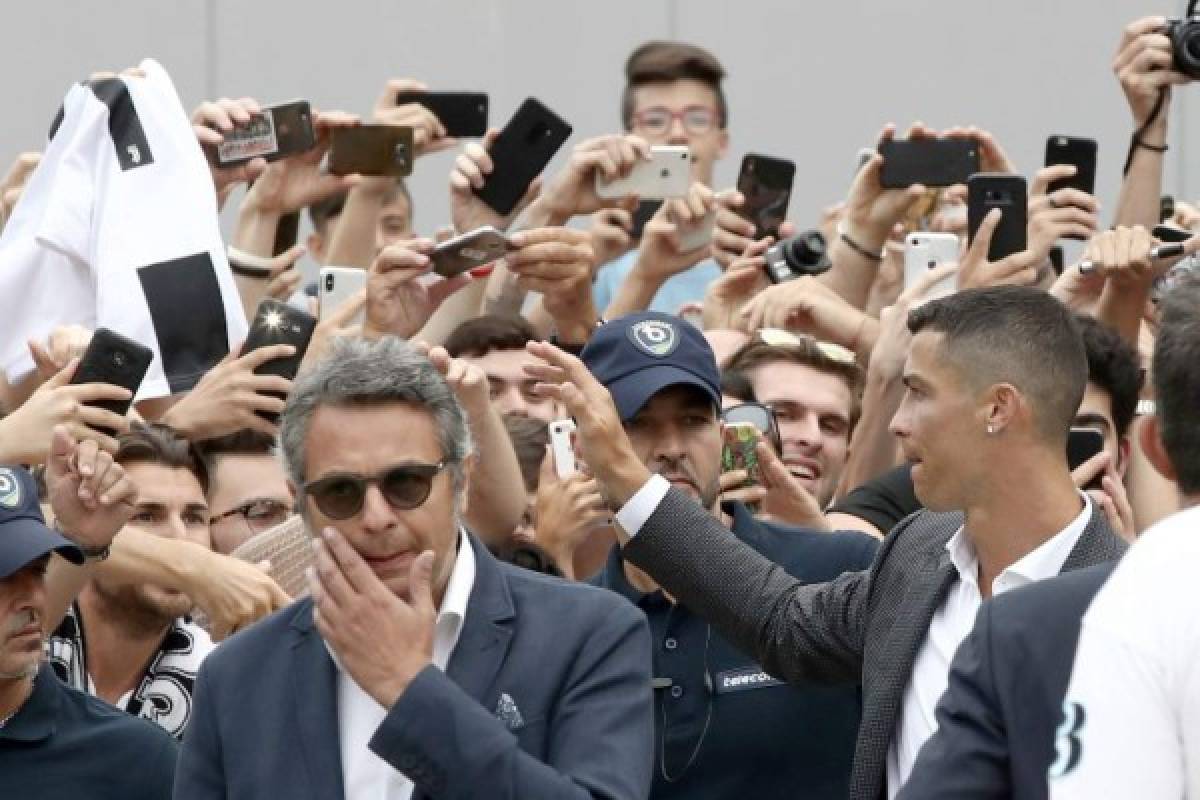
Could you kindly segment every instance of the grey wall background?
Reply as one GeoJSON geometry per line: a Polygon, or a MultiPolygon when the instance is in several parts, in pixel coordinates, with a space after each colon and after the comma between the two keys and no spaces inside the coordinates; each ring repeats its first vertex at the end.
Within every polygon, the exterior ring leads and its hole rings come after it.
{"type": "MultiPolygon", "coordinates": [[[[618,105],[624,59],[634,46],[650,38],[686,39],[714,50],[728,70],[732,142],[730,155],[717,170],[718,189],[733,182],[742,153],[754,150],[793,158],[799,166],[790,217],[803,226],[846,191],[859,147],[872,144],[882,123],[977,124],[994,132],[1027,176],[1040,166],[1048,133],[1087,135],[1100,140],[1098,192],[1106,213],[1113,208],[1130,129],[1128,111],[1110,66],[1123,25],[1142,14],[1180,14],[1184,0],[940,0],[803,2],[775,0],[440,0],[338,0],[332,3],[291,0],[108,0],[103,3],[5,3],[6,107],[0,127],[0,156],[6,163],[18,150],[37,149],[68,85],[98,69],[119,69],[152,55],[169,70],[188,109],[207,97],[251,95],[266,103],[307,96],[316,106],[366,114],[387,77],[418,76],[434,88],[487,90],[491,95],[493,124],[502,124],[526,95],[535,94],[573,123],[578,139],[619,129],[618,105]]],[[[1184,157],[1182,144],[1200,125],[1196,86],[1175,94],[1166,190],[1185,198],[1200,190],[1200,152],[1184,157]]],[[[413,180],[418,230],[431,231],[449,218],[444,187],[453,156],[447,152],[419,161],[413,180]]]]}

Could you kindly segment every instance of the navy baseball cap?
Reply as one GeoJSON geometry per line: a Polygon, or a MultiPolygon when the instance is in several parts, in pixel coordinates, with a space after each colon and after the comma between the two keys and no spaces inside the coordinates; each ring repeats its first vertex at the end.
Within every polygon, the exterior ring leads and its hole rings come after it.
{"type": "Polygon", "coordinates": [[[608,322],[597,329],[580,355],[590,371],[610,392],[622,421],[628,421],[657,393],[671,386],[690,385],[704,392],[718,409],[721,405],[720,376],[713,351],[699,329],[678,317],[656,312],[645,312],[628,315],[608,322]]]}
{"type": "Polygon", "coordinates": [[[78,547],[59,533],[47,527],[41,512],[36,484],[29,472],[20,467],[0,466],[0,579],[9,577],[30,563],[52,552],[56,552],[73,563],[82,564],[85,556],[78,547]]]}

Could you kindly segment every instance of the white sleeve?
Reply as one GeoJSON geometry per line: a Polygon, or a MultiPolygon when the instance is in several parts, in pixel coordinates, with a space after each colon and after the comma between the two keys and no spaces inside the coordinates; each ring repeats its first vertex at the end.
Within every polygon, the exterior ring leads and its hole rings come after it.
{"type": "Polygon", "coordinates": [[[670,483],[660,475],[654,474],[615,515],[617,523],[630,538],[635,537],[660,504],[670,488],[670,483]]]}

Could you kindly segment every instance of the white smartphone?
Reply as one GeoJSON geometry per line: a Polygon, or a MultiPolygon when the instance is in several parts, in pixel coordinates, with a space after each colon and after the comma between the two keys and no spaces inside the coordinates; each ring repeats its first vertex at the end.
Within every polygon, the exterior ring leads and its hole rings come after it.
{"type": "Polygon", "coordinates": [[[715,229],[716,211],[714,210],[705,215],[697,224],[681,228],[679,234],[680,252],[688,252],[697,248],[705,246],[711,243],[715,229]]]}
{"type": "MultiPolygon", "coordinates": [[[[324,320],[353,295],[365,287],[367,278],[367,270],[358,268],[334,267],[324,267],[320,269],[318,280],[319,319],[324,320]]],[[[351,320],[350,325],[362,325],[365,312],[361,311],[351,320]]]]}
{"type": "Polygon", "coordinates": [[[549,437],[555,464],[556,473],[560,479],[568,478],[577,471],[574,449],[571,437],[576,429],[575,423],[570,419],[560,419],[549,424],[549,437]]]}
{"type": "Polygon", "coordinates": [[[691,184],[691,154],[687,146],[652,146],[650,160],[638,160],[629,175],[609,182],[597,171],[595,178],[595,188],[597,195],[603,198],[618,198],[635,195],[642,199],[664,199],[686,196],[691,184]]]}
{"type": "MultiPolygon", "coordinates": [[[[930,270],[949,263],[958,263],[960,256],[960,241],[957,235],[949,233],[918,232],[909,233],[905,240],[904,267],[904,287],[906,291],[915,284],[930,270]]],[[[954,293],[957,289],[957,275],[952,275],[934,285],[924,296],[929,299],[954,293]]]]}

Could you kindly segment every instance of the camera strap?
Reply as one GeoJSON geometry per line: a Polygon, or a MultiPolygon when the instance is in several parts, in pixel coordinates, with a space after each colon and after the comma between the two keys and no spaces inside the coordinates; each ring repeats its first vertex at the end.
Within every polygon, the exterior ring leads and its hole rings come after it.
{"type": "MultiPolygon", "coordinates": [[[[1159,146],[1146,143],[1141,138],[1162,112],[1165,104],[1168,89],[1164,87],[1159,90],[1158,97],[1146,121],[1132,135],[1122,175],[1127,175],[1131,167],[1134,154],[1138,147],[1160,153],[1165,153],[1169,148],[1165,145],[1159,146]]],[[[1195,5],[1198,0],[1191,0],[1189,7],[1189,15],[1191,7],[1195,5]]]]}

